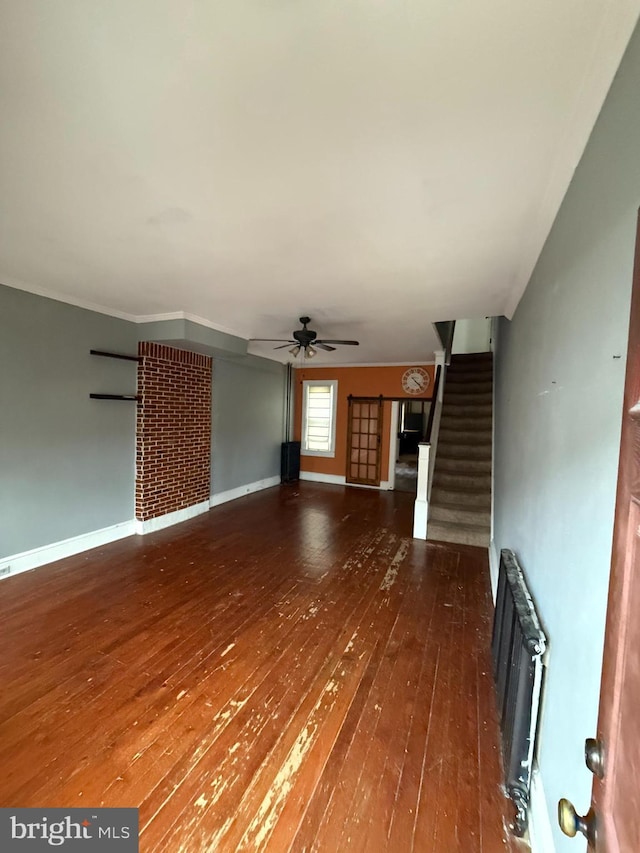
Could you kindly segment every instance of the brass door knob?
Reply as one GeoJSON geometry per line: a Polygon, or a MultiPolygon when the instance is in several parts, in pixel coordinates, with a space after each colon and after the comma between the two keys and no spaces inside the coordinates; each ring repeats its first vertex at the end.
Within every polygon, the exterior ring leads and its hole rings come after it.
{"type": "Polygon", "coordinates": [[[558,821],[561,829],[564,834],[570,837],[575,837],[578,832],[582,833],[587,839],[590,845],[594,848],[596,839],[596,820],[594,811],[591,808],[585,816],[579,816],[576,811],[574,806],[569,800],[562,798],[558,803],[558,821]]]}
{"type": "Polygon", "coordinates": [[[585,762],[589,770],[598,778],[602,779],[604,775],[604,751],[603,744],[599,740],[592,738],[585,739],[585,762]]]}

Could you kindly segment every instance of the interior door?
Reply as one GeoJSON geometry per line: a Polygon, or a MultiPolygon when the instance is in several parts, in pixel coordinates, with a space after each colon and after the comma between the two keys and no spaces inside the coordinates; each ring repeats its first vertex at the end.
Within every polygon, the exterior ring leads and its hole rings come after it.
{"type": "Polygon", "coordinates": [[[380,486],[381,447],[383,404],[382,398],[357,398],[349,396],[349,406],[347,448],[347,483],[380,486]]]}
{"type": "Polygon", "coordinates": [[[592,803],[596,829],[595,850],[599,853],[629,853],[640,850],[640,490],[640,220],[637,237],[625,386],[622,430],[605,646],[598,729],[598,743],[591,746],[596,750],[595,759],[588,760],[591,769],[603,776],[594,775],[592,803]]]}

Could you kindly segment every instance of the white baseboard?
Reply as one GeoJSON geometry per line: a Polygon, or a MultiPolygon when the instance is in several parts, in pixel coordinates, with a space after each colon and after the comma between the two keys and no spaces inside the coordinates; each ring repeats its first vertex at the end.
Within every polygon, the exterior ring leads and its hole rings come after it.
{"type": "Polygon", "coordinates": [[[9,567],[10,571],[1,578],[8,577],[51,563],[132,535],[136,532],[134,520],[130,520],[33,549],[6,557],[0,559],[0,571],[9,567]]]}
{"type": "Polygon", "coordinates": [[[198,504],[157,517],[143,521],[135,519],[135,532],[140,535],[151,533],[193,518],[209,510],[209,501],[205,501],[198,504]]]}
{"type": "Polygon", "coordinates": [[[274,477],[264,479],[232,489],[212,495],[209,501],[209,507],[212,508],[219,505],[239,498],[255,492],[273,487],[280,484],[281,480],[280,476],[272,476],[274,477]]]}
{"type": "Polygon", "coordinates": [[[346,480],[345,476],[337,475],[325,474],[307,471],[300,471],[300,480],[339,485],[346,485],[346,480]]]}
{"type": "Polygon", "coordinates": [[[374,486],[363,484],[347,483],[345,476],[339,475],[324,474],[315,472],[300,471],[300,480],[339,485],[347,485],[351,487],[380,490],[388,490],[392,489],[390,481],[381,481],[379,486],[374,486]]]}
{"type": "Polygon", "coordinates": [[[346,478],[344,478],[344,484],[352,488],[370,489],[377,490],[391,490],[391,486],[389,481],[381,481],[379,486],[368,485],[366,484],[346,483],[346,478]]]}
{"type": "Polygon", "coordinates": [[[494,540],[492,539],[490,543],[488,551],[489,555],[490,573],[491,585],[493,601],[495,605],[497,595],[497,591],[499,570],[500,557],[494,540]]]}
{"type": "Polygon", "coordinates": [[[532,853],[555,853],[555,845],[553,835],[552,826],[540,773],[536,765],[534,765],[531,784],[529,807],[529,839],[532,853]]]}

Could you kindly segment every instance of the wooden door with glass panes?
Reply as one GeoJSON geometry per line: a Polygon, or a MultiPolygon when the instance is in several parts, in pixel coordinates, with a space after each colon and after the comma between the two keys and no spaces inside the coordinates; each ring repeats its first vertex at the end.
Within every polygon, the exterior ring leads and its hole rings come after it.
{"type": "Polygon", "coordinates": [[[383,408],[382,398],[358,398],[349,396],[349,405],[347,453],[347,483],[380,486],[382,420],[383,408]]]}

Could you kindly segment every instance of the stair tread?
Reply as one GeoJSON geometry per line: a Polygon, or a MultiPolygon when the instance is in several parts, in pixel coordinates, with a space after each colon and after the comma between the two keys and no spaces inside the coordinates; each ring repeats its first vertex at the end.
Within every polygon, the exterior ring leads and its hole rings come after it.
{"type": "Polygon", "coordinates": [[[491,445],[486,447],[471,445],[462,445],[446,443],[438,448],[443,458],[454,460],[462,460],[491,461],[491,445]]]}
{"type": "Polygon", "coordinates": [[[493,397],[491,392],[475,393],[468,393],[464,392],[455,394],[445,394],[443,406],[463,406],[476,404],[479,405],[483,404],[488,406],[492,404],[493,397]]]}
{"type": "MultiPolygon", "coordinates": [[[[442,437],[444,433],[449,439],[449,435],[454,439],[459,441],[461,436],[470,437],[473,442],[477,441],[491,441],[493,433],[491,429],[480,429],[476,430],[467,428],[455,428],[448,424],[445,425],[444,430],[441,422],[439,436],[442,437]]],[[[472,443],[464,441],[463,443],[472,443]]]]}
{"type": "Polygon", "coordinates": [[[485,498],[490,502],[490,491],[485,487],[474,488],[462,487],[454,485],[448,485],[446,486],[434,483],[432,491],[432,501],[434,492],[438,497],[442,493],[451,493],[456,499],[460,496],[480,497],[485,498]]]}
{"type": "Polygon", "coordinates": [[[493,373],[492,369],[472,371],[462,370],[450,370],[447,372],[446,381],[458,384],[463,384],[468,382],[471,384],[479,382],[492,382],[493,378],[493,373]]]}
{"type": "Polygon", "coordinates": [[[492,441],[478,441],[476,444],[468,441],[461,441],[440,436],[438,442],[439,448],[447,455],[445,451],[449,451],[453,448],[458,448],[462,450],[462,452],[474,452],[479,449],[491,451],[492,441]]]}
{"type": "Polygon", "coordinates": [[[462,472],[458,474],[446,472],[439,472],[439,474],[434,474],[433,483],[433,488],[441,488],[449,490],[473,491],[472,484],[477,482],[477,488],[490,490],[491,484],[491,474],[466,474],[462,472]]]}
{"type": "Polygon", "coordinates": [[[428,525],[451,529],[463,528],[471,530],[475,532],[484,533],[490,530],[490,526],[483,524],[473,524],[471,523],[462,525],[456,522],[446,521],[435,519],[429,519],[428,525]]]}
{"type": "Polygon", "coordinates": [[[449,423],[456,424],[460,423],[477,425],[478,423],[482,423],[485,429],[491,429],[493,420],[492,415],[483,412],[478,414],[465,414],[458,411],[453,412],[443,412],[441,419],[441,429],[443,423],[449,423]]]}
{"type": "Polygon", "coordinates": [[[434,521],[443,522],[447,522],[455,524],[476,526],[485,529],[490,528],[490,510],[477,509],[472,507],[462,507],[457,504],[445,504],[431,503],[430,506],[429,518],[434,521]]]}
{"type": "Polygon", "coordinates": [[[476,381],[481,377],[486,377],[490,380],[493,376],[493,369],[491,365],[478,369],[469,370],[460,365],[455,368],[449,368],[446,375],[448,380],[463,381],[467,378],[471,381],[476,381]]]}
{"type": "Polygon", "coordinates": [[[448,389],[457,391],[460,389],[470,389],[479,386],[493,386],[493,374],[479,374],[472,376],[466,374],[462,374],[447,376],[445,387],[445,394],[448,389]]]}
{"type": "Polygon", "coordinates": [[[463,453],[463,454],[452,452],[457,445],[442,445],[438,444],[438,454],[436,458],[436,468],[439,461],[446,459],[451,461],[462,462],[466,460],[470,462],[491,462],[491,447],[487,448],[487,452],[482,456],[469,456],[463,453]]]}
{"type": "Polygon", "coordinates": [[[448,404],[458,405],[471,399],[471,404],[480,402],[488,405],[493,396],[493,388],[479,387],[475,388],[464,385],[458,386],[451,386],[447,388],[444,393],[443,402],[444,407],[448,404]],[[476,398],[482,398],[479,402],[476,398]]]}
{"type": "Polygon", "coordinates": [[[462,473],[467,474],[476,473],[491,474],[491,459],[471,459],[456,457],[446,457],[442,456],[437,458],[436,462],[435,473],[462,473]]]}
{"type": "Polygon", "coordinates": [[[451,359],[451,363],[458,363],[468,361],[476,362],[486,360],[492,360],[493,356],[492,351],[481,351],[483,352],[467,353],[460,353],[452,354],[451,359]]]}
{"type": "MultiPolygon", "coordinates": [[[[456,511],[461,508],[457,502],[431,500],[430,505],[431,507],[449,511],[456,511]]],[[[467,512],[471,512],[482,515],[487,515],[488,509],[469,507],[465,506],[463,509],[465,513],[467,512]]]]}
{"type": "Polygon", "coordinates": [[[461,409],[471,410],[476,413],[480,412],[485,413],[492,410],[492,398],[482,402],[473,401],[471,402],[462,398],[449,399],[444,405],[443,403],[443,417],[445,413],[451,413],[457,416],[461,409]]]}

